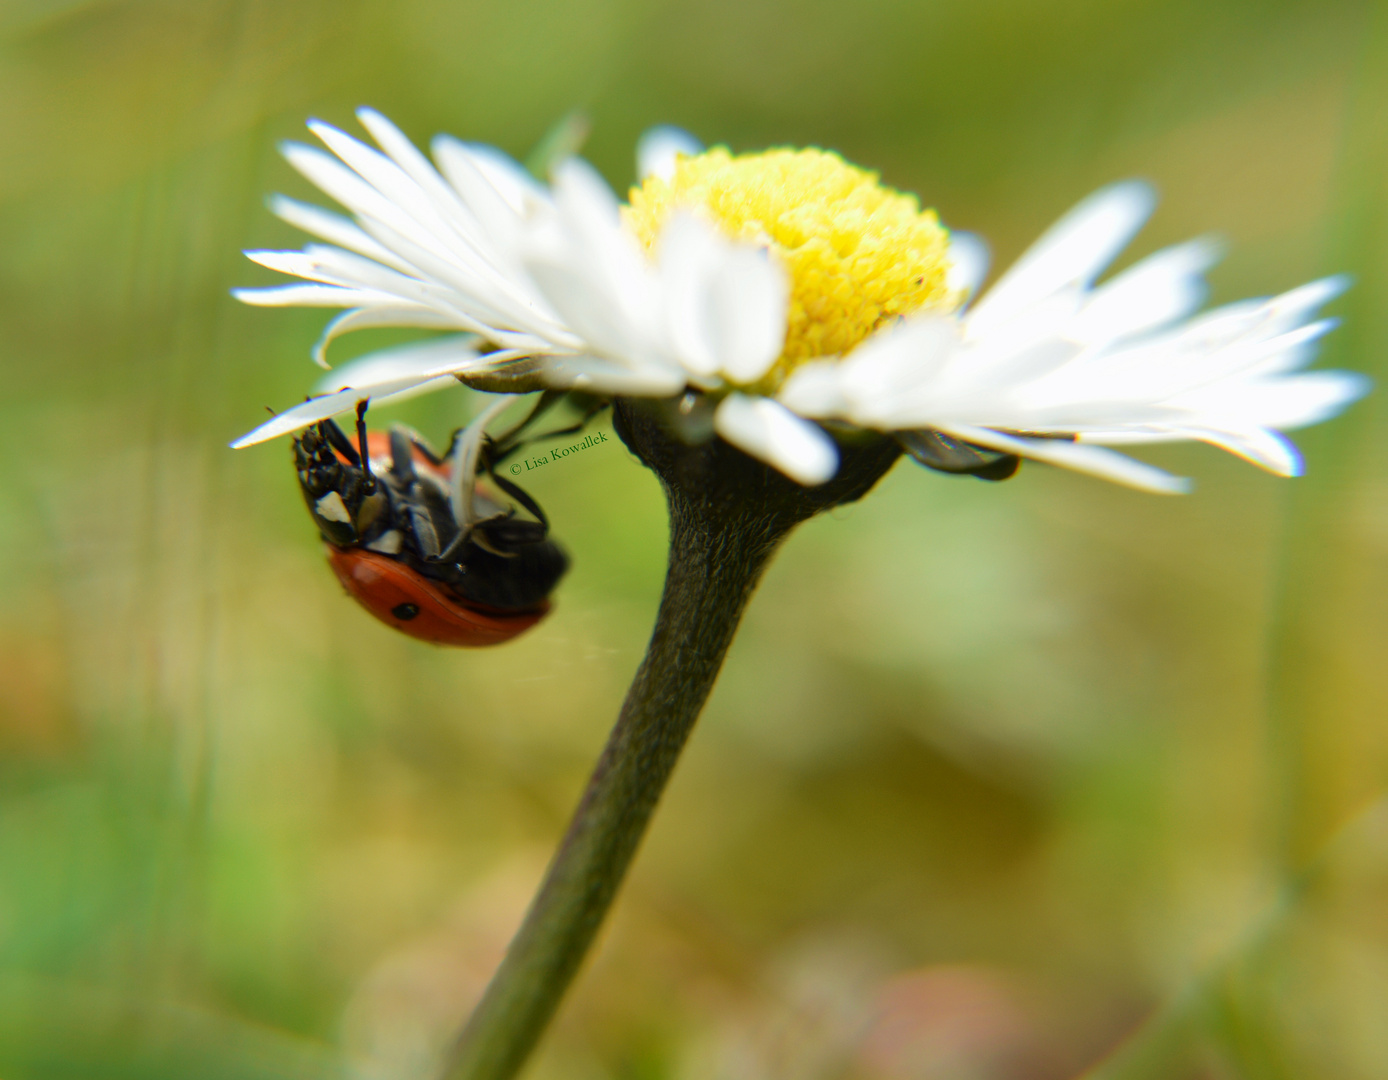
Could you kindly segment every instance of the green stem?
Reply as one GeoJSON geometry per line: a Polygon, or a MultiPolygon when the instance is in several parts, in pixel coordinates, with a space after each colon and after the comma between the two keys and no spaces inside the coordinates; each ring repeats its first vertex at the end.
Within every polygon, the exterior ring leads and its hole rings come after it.
{"type": "Polygon", "coordinates": [[[523,924],[458,1043],[446,1076],[462,1080],[501,1080],[514,1076],[538,1041],[580,965],[618,889],[687,738],[711,690],[748,599],[784,530],[747,528],[701,515],[682,503],[672,504],[670,567],[649,648],[567,832],[523,924]]]}
{"type": "Polygon", "coordinates": [[[777,546],[796,524],[827,508],[856,500],[876,483],[900,454],[895,443],[879,439],[844,448],[838,476],[818,488],[804,489],[715,438],[690,446],[671,436],[660,404],[618,400],[614,412],[615,429],[625,442],[660,478],[669,502],[671,528],[669,570],[652,638],[616,723],[558,851],[516,937],[440,1074],[447,1080],[510,1080],[521,1069],[547,1026],[579,968],[617,892],[687,738],[713,686],[748,599],[777,546]]]}

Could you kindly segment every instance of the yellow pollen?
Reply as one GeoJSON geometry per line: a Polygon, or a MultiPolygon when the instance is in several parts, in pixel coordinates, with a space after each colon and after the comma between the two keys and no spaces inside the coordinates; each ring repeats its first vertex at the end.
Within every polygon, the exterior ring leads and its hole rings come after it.
{"type": "Polygon", "coordinates": [[[835,153],[814,149],[780,149],[735,156],[721,146],[696,156],[679,158],[669,180],[651,177],[632,189],[623,218],[649,251],[674,209],[695,208],[709,215],[732,239],[768,245],[791,276],[791,297],[784,351],[763,383],[773,389],[797,364],[815,357],[846,353],[881,325],[920,309],[951,311],[960,303],[960,293],[948,287],[948,234],[933,211],[922,211],[916,198],[881,185],[877,174],[850,165],[835,153]]]}

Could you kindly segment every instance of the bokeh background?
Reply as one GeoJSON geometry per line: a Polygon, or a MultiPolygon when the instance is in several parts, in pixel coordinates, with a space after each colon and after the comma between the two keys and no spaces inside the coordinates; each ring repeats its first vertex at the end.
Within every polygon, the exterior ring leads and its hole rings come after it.
{"type": "MultiPolygon", "coordinates": [[[[246,310],[227,290],[270,281],[239,249],[300,243],[262,207],[267,192],[313,195],[275,153],[311,114],[350,127],[355,105],[374,104],[420,141],[443,129],[522,155],[574,107],[592,117],[587,154],[619,188],[631,181],[634,139],[666,121],[739,150],[778,144],[831,146],[987,238],[1004,264],[1066,207],[1103,182],[1139,174],[1159,184],[1164,206],[1127,258],[1211,230],[1233,245],[1212,278],[1215,301],[1271,293],[1334,270],[1357,275],[1325,362],[1380,373],[1388,337],[1388,25],[1375,5],[1347,0],[859,0],[389,0],[4,0],[0,16],[0,1077],[423,1079],[516,926],[642,652],[663,577],[664,512],[655,481],[616,443],[538,473],[532,486],[576,560],[549,622],[500,650],[450,653],[396,637],[350,605],[325,567],[282,442],[232,454],[225,443],[306,391],[322,312],[246,310]]],[[[1032,465],[1001,486],[899,466],[867,501],[801,528],[769,571],[599,949],[532,1070],[537,1080],[1051,1080],[1077,1076],[1374,1080],[1388,1068],[1388,422],[1382,393],[1301,438],[1309,475],[1286,482],[1206,447],[1152,448],[1149,459],[1200,478],[1195,495],[1169,500],[1032,465]]],[[[393,412],[440,440],[476,406],[461,389],[393,412]]],[[[335,346],[339,359],[393,339],[360,337],[335,346]]]]}

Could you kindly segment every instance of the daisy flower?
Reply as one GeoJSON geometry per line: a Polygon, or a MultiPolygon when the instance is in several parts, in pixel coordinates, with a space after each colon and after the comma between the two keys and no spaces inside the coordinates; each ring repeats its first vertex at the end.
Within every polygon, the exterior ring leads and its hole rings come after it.
{"type": "Polygon", "coordinates": [[[932,212],[828,151],[782,149],[743,155],[701,148],[682,132],[656,128],[637,149],[642,179],[623,206],[594,170],[576,158],[559,163],[548,189],[495,149],[440,136],[430,162],[384,116],[364,109],[358,115],[379,150],[317,121],[309,126],[332,154],[296,144],[284,148],[291,165],[351,212],[350,218],[281,197],[272,204],[279,216],[326,242],[294,252],[250,252],[252,260],[305,281],[235,293],[249,304],[342,307],[313,350],[319,363],[335,336],[365,327],[414,326],[454,332],[438,340],[371,355],[329,374],[309,401],[286,411],[232,445],[249,445],[372,402],[464,381],[492,390],[576,389],[600,396],[670,399],[670,421],[685,439],[718,436],[804,485],[821,484],[837,471],[839,438],[864,430],[894,437],[917,461],[936,469],[1000,478],[1025,456],[1160,493],[1186,490],[1188,482],[1108,447],[1146,442],[1197,440],[1215,444],[1283,476],[1301,472],[1301,458],[1282,432],[1325,419],[1368,390],[1367,379],[1347,372],[1303,371],[1332,322],[1315,313],[1346,286],[1339,277],[1197,314],[1205,299],[1204,271],[1219,257],[1218,245],[1202,239],[1163,250],[1096,284],[1153,210],[1153,191],[1138,181],[1103,188],[1066,215],[976,300],[988,259],[978,239],[947,231],[932,212]]]}

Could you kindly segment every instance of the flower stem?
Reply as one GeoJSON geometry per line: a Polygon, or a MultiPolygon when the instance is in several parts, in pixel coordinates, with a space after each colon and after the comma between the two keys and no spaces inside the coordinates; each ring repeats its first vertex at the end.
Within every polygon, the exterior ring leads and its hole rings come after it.
{"type": "Polygon", "coordinates": [[[672,509],[670,566],[649,648],[561,845],[522,926],[459,1041],[448,1076],[460,1080],[505,1080],[518,1071],[550,1020],[589,947],[615,895],[684,744],[710,692],[750,594],[784,530],[749,529],[672,509]]]}
{"type": "Polygon", "coordinates": [[[647,652],[559,849],[515,939],[455,1046],[442,1074],[447,1080],[509,1080],[520,1070],[543,1033],[580,966],[623,879],[686,740],[712,688],[747,601],[778,544],[796,524],[823,509],[861,497],[899,455],[894,444],[881,443],[849,455],[834,482],[805,490],[715,439],[691,448],[669,437],[657,413],[619,401],[615,419],[619,435],[661,479],[670,504],[670,558],[665,587],[647,652]]]}

